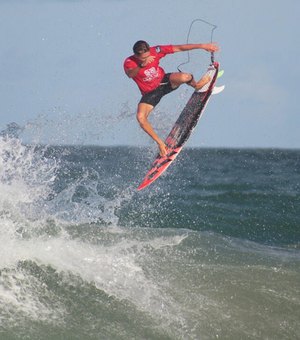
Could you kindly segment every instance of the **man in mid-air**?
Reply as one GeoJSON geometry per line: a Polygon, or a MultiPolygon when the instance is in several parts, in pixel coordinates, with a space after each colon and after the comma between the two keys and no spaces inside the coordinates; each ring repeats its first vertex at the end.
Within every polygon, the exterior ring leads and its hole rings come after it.
{"type": "Polygon", "coordinates": [[[137,120],[144,131],[158,144],[160,156],[165,156],[167,152],[165,143],[159,137],[155,132],[148,120],[148,116],[153,109],[159,102],[163,96],[176,89],[184,83],[191,86],[196,90],[200,89],[211,80],[208,76],[203,76],[197,83],[194,79],[192,74],[179,72],[167,73],[159,66],[160,59],[164,57],[168,54],[172,54],[176,52],[182,52],[197,49],[202,49],[211,52],[216,52],[220,49],[216,43],[196,44],[172,45],[160,45],[152,47],[145,41],[140,40],[135,43],[133,47],[134,55],[127,58],[124,62],[124,69],[127,76],[135,81],[141,91],[142,97],[138,105],[137,112],[137,120]]]}

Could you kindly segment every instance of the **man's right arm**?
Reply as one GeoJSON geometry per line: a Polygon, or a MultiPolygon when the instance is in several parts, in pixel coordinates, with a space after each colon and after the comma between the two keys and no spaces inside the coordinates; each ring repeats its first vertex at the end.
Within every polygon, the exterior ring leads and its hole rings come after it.
{"type": "Polygon", "coordinates": [[[138,73],[140,69],[145,67],[149,64],[153,62],[155,60],[155,56],[149,55],[149,56],[139,62],[139,64],[137,64],[131,60],[127,58],[124,64],[124,68],[126,75],[130,78],[131,78],[135,77],[138,73]]]}
{"type": "Polygon", "coordinates": [[[142,67],[138,65],[134,68],[126,69],[125,70],[126,75],[130,78],[134,78],[138,73],[141,68],[142,67]]]}

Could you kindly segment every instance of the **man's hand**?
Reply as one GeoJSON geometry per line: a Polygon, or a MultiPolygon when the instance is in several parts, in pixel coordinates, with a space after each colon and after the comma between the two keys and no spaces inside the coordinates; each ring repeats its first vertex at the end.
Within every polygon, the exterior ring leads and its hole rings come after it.
{"type": "Polygon", "coordinates": [[[141,61],[141,65],[144,67],[149,64],[153,62],[155,60],[155,56],[151,56],[151,55],[145,58],[139,58],[141,61]]]}
{"type": "Polygon", "coordinates": [[[209,43],[210,44],[206,44],[204,47],[205,50],[209,52],[218,52],[219,50],[219,46],[215,43],[209,43]]]}

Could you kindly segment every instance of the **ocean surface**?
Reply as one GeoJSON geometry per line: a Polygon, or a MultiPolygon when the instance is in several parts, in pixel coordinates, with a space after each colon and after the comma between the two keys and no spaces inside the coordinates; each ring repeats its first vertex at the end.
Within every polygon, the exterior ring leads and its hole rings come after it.
{"type": "Polygon", "coordinates": [[[136,189],[146,173],[155,155],[155,150],[151,148],[81,146],[55,146],[25,145],[17,138],[3,135],[0,139],[0,339],[190,339],[256,339],[289,340],[300,339],[300,150],[184,149],[166,173],[148,188],[138,193],[136,189]]]}

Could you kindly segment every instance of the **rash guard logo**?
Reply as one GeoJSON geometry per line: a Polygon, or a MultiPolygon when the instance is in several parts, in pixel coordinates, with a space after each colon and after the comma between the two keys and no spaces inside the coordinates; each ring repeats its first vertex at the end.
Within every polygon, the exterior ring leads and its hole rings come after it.
{"type": "Polygon", "coordinates": [[[143,79],[144,82],[150,82],[154,79],[159,77],[159,74],[156,68],[155,67],[151,67],[151,68],[147,70],[146,69],[144,73],[146,77],[144,78],[143,79]]]}

